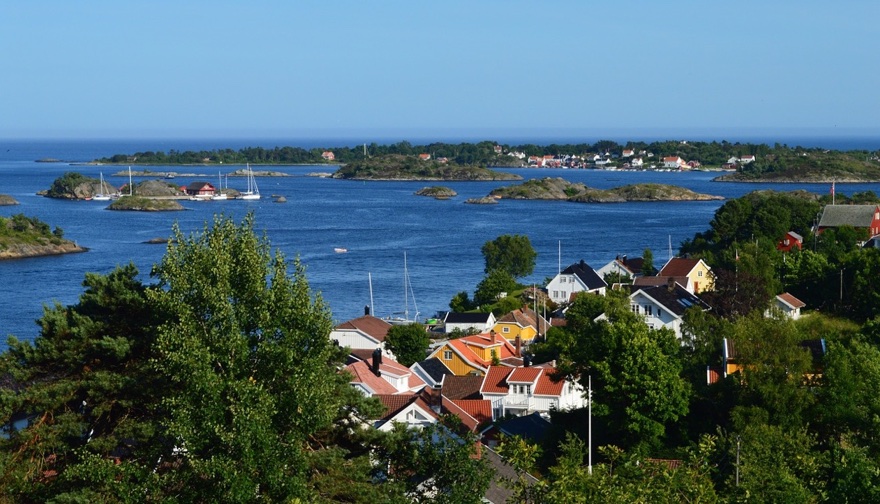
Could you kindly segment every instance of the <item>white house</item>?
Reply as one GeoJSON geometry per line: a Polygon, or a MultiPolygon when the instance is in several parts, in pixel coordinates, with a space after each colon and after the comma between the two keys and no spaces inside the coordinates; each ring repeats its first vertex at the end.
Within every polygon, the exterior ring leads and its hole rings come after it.
{"type": "Polygon", "coordinates": [[[604,279],[607,274],[615,273],[633,278],[642,276],[643,258],[628,258],[625,254],[617,257],[597,270],[596,273],[604,279]]]}
{"type": "Polygon", "coordinates": [[[794,296],[786,292],[775,296],[770,308],[765,312],[765,316],[770,316],[773,314],[780,314],[795,320],[799,319],[801,315],[801,308],[806,307],[805,303],[794,296]]]}
{"type": "Polygon", "coordinates": [[[643,165],[643,159],[640,157],[636,157],[638,158],[633,158],[630,163],[631,167],[635,168],[644,166],[643,165]]]}
{"type": "Polygon", "coordinates": [[[757,160],[755,155],[747,155],[739,158],[739,162],[742,164],[748,164],[757,160]]]}
{"type": "Polygon", "coordinates": [[[491,401],[493,419],[501,418],[508,414],[520,416],[536,412],[546,413],[552,410],[564,410],[585,407],[586,401],[583,388],[576,382],[568,380],[555,381],[553,375],[555,369],[551,367],[522,367],[490,366],[484,378],[480,391],[483,399],[491,401]]]}
{"type": "Polygon", "coordinates": [[[556,275],[546,287],[549,296],[554,302],[559,303],[568,302],[574,293],[583,292],[591,292],[604,295],[607,283],[587,264],[582,259],[579,263],[575,263],[556,275]]]}
{"type": "Polygon", "coordinates": [[[409,427],[416,428],[421,428],[437,422],[439,418],[439,411],[435,411],[423,394],[412,394],[410,395],[380,395],[376,396],[385,407],[385,414],[374,423],[374,427],[385,432],[391,431],[396,423],[404,424],[409,427]]]}
{"type": "Polygon", "coordinates": [[[376,349],[370,362],[358,361],[346,366],[345,370],[352,375],[350,384],[366,396],[412,393],[422,390],[426,386],[426,382],[419,376],[408,368],[387,357],[382,356],[381,351],[376,349]]]}
{"type": "Polygon", "coordinates": [[[685,161],[681,158],[677,156],[668,156],[663,158],[664,168],[668,168],[675,169],[680,168],[686,165],[685,161]]]}
{"type": "Polygon", "coordinates": [[[379,318],[366,314],[364,316],[350,320],[339,325],[330,333],[329,337],[338,342],[340,346],[355,349],[362,349],[371,350],[384,347],[384,341],[391,324],[379,318]]]}
{"type": "Polygon", "coordinates": [[[496,323],[496,318],[493,313],[464,313],[448,312],[444,320],[444,332],[448,334],[457,329],[464,332],[484,333],[489,331],[496,323]]]}
{"type": "Polygon", "coordinates": [[[633,293],[629,296],[631,309],[635,314],[643,316],[647,325],[653,329],[667,328],[673,331],[678,339],[682,338],[681,326],[682,322],[682,317],[687,309],[694,307],[704,310],[709,310],[709,306],[692,293],[677,283],[669,281],[669,285],[646,287],[633,287],[633,293]]]}

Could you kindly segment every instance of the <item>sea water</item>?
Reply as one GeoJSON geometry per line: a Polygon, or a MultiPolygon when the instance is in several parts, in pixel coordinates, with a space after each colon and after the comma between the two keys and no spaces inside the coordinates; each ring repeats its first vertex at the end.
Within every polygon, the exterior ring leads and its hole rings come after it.
{"type": "MultiPolygon", "coordinates": [[[[152,282],[149,272],[165,253],[165,246],[144,243],[154,238],[167,238],[176,222],[185,233],[199,232],[219,213],[239,220],[249,212],[255,213],[257,229],[290,259],[301,258],[311,287],[328,305],[336,322],[360,316],[372,298],[368,277],[372,277],[373,312],[380,317],[404,310],[404,251],[414,299],[408,299],[411,316],[417,308],[423,318],[448,308],[448,301],[459,291],[472,292],[483,275],[484,263],[480,248],[486,242],[504,234],[527,234],[538,254],[534,274],[522,281],[541,285],[561,268],[582,259],[597,269],[618,255],[641,256],[645,248],[651,248],[658,268],[682,241],[705,229],[723,201],[601,204],[502,200],[496,205],[467,205],[465,199],[485,196],[493,189],[514,182],[446,182],[459,196],[445,201],[413,195],[417,190],[436,182],[363,182],[314,177],[309,173],[334,171],[334,166],[271,166],[291,176],[258,178],[261,201],[181,201],[185,212],[118,212],[106,210],[107,202],[56,200],[35,195],[68,170],[97,178],[100,172],[117,189],[128,182],[125,166],[70,165],[114,154],[150,150],[206,150],[229,147],[298,145],[281,141],[178,140],[170,141],[0,141],[0,193],[12,195],[21,205],[0,208],[2,217],[22,213],[63,229],[65,237],[89,248],[89,252],[0,262],[0,335],[12,334],[21,339],[33,339],[40,331],[34,321],[42,315],[43,305],[76,303],[86,271],[104,273],[130,262],[137,266],[144,282],[152,282]],[[275,203],[271,195],[285,196],[287,203],[275,203]],[[36,163],[48,157],[65,162],[36,163]],[[336,253],[334,248],[346,248],[348,253],[336,253]]],[[[512,169],[524,178],[557,177],[603,189],[627,184],[651,182],[672,184],[733,199],[756,189],[805,190],[827,195],[828,184],[753,184],[713,182],[710,172],[644,172],[544,169],[512,169]]],[[[200,173],[198,177],[177,177],[171,181],[181,186],[196,181],[216,183],[218,167],[153,167],[149,170],[200,173]]],[[[837,184],[838,194],[870,190],[880,193],[880,184],[837,184]]],[[[243,190],[246,179],[229,177],[230,188],[243,190]]],[[[229,174],[242,166],[221,166],[220,171],[229,174]]]]}

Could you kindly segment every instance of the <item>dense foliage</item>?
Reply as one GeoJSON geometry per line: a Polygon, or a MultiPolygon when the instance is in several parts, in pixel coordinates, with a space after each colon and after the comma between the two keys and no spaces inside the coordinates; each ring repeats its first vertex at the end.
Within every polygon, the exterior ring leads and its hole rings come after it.
{"type": "Polygon", "coordinates": [[[666,156],[679,156],[684,159],[696,161],[705,166],[720,166],[732,159],[754,154],[756,161],[743,165],[738,176],[755,177],[771,174],[781,177],[801,177],[824,173],[823,180],[835,175],[839,180],[858,178],[880,179],[880,163],[875,153],[864,151],[839,152],[818,148],[791,147],[779,144],[774,145],[722,142],[701,142],[667,141],[645,142],[635,141],[620,143],[608,140],[601,140],[593,143],[557,144],[542,145],[530,144],[512,145],[486,141],[454,144],[441,142],[418,145],[405,141],[384,145],[376,144],[305,149],[291,146],[269,148],[249,147],[238,150],[224,149],[205,151],[151,151],[115,155],[97,160],[104,163],[173,165],[178,164],[242,164],[246,163],[269,164],[344,164],[371,158],[392,155],[412,157],[428,153],[432,159],[447,158],[450,163],[463,165],[502,166],[523,166],[523,160],[511,154],[516,152],[524,156],[584,156],[588,154],[619,156],[624,149],[653,154],[653,159],[661,159],[666,156]],[[334,153],[334,160],[328,160],[322,156],[326,150],[334,153]],[[502,148],[500,153],[495,150],[496,144],[502,148]]]}
{"type": "Polygon", "coordinates": [[[340,371],[345,353],[328,338],[332,322],[323,302],[312,294],[298,260],[289,273],[287,260],[255,234],[251,214],[238,224],[220,216],[200,233],[185,237],[176,227],[163,260],[154,267],[155,285],[142,285],[133,266],[119,268],[108,275],[87,274],[86,289],[75,306],[47,308],[40,322],[42,331],[33,343],[9,339],[9,349],[0,356],[0,414],[4,436],[0,437],[0,502],[410,502],[431,496],[450,503],[477,503],[492,473],[473,455],[475,446],[453,427],[434,427],[423,434],[401,431],[389,434],[362,427],[366,420],[378,418],[382,408],[349,386],[349,377],[340,371]],[[398,463],[408,458],[422,464],[404,468],[398,463]]]}

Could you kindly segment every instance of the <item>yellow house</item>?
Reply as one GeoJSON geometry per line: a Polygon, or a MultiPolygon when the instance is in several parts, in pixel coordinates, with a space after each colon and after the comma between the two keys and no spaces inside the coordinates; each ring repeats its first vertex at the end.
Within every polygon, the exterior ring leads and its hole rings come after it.
{"type": "Polygon", "coordinates": [[[671,258],[656,275],[659,277],[688,277],[693,288],[693,292],[697,294],[701,292],[714,290],[714,279],[711,273],[711,269],[702,259],[680,258],[671,258]]]}
{"type": "Polygon", "coordinates": [[[523,343],[527,343],[533,341],[538,334],[538,329],[540,324],[540,334],[546,334],[549,323],[542,317],[533,310],[527,307],[514,310],[498,318],[493,328],[494,332],[499,334],[509,341],[514,341],[518,335],[523,343]]]}
{"type": "Polygon", "coordinates": [[[464,376],[473,374],[483,376],[495,357],[500,361],[517,357],[515,347],[504,338],[500,337],[493,332],[489,332],[450,340],[439,346],[427,358],[437,358],[457,376],[464,376]]]}

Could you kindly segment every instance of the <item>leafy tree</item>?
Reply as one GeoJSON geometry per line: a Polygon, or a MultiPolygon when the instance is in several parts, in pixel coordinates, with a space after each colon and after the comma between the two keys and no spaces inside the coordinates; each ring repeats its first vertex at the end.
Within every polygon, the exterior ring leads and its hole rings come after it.
{"type": "Polygon", "coordinates": [[[501,269],[495,269],[490,271],[477,286],[474,296],[474,302],[477,306],[481,306],[491,304],[497,300],[500,293],[513,291],[517,286],[515,279],[508,271],[501,269]]]}
{"type": "Polygon", "coordinates": [[[430,344],[430,339],[423,325],[415,323],[414,324],[400,325],[392,326],[388,331],[385,341],[386,348],[393,353],[397,361],[404,366],[408,367],[414,363],[425,359],[427,350],[430,344]]]}
{"type": "Polygon", "coordinates": [[[212,227],[187,238],[176,225],[165,257],[153,268],[160,287],[149,294],[150,302],[170,315],[159,330],[153,367],[173,385],[161,403],[167,412],[167,431],[175,446],[175,497],[182,500],[248,502],[261,498],[281,502],[309,497],[309,454],[321,448],[311,444],[338,421],[355,413],[346,402],[353,398],[345,377],[336,371],[343,357],[327,338],[332,326],[330,315],[320,298],[313,298],[300,263],[295,261],[292,276],[288,276],[287,261],[279,251],[272,255],[266,240],[256,237],[252,213],[238,225],[225,217],[215,217],[212,227]]]}
{"type": "Polygon", "coordinates": [[[532,274],[535,265],[537,254],[533,248],[527,235],[501,235],[494,240],[486,242],[481,249],[485,259],[485,273],[489,274],[495,270],[501,270],[507,272],[512,278],[521,278],[532,274]]]}
{"type": "Polygon", "coordinates": [[[387,473],[380,474],[380,478],[390,478],[403,483],[405,497],[410,502],[432,502],[450,504],[477,504],[481,502],[492,478],[493,471],[484,458],[476,457],[476,437],[462,428],[457,418],[445,416],[438,422],[419,429],[408,429],[402,425],[396,425],[390,436],[385,449],[379,456],[383,466],[388,468],[387,473]]]}
{"type": "Polygon", "coordinates": [[[646,276],[650,276],[655,274],[657,270],[654,265],[654,261],[653,254],[650,248],[646,248],[643,253],[643,258],[642,269],[641,273],[646,276]]]}
{"type": "Polygon", "coordinates": [[[467,291],[461,291],[453,296],[449,304],[450,309],[454,312],[466,312],[474,308],[474,304],[469,298],[467,291]]]}

